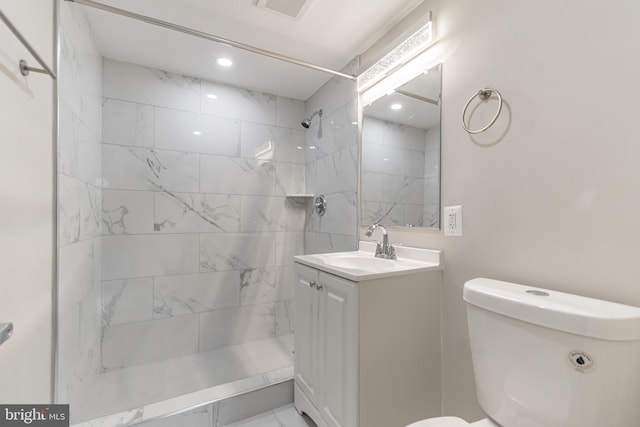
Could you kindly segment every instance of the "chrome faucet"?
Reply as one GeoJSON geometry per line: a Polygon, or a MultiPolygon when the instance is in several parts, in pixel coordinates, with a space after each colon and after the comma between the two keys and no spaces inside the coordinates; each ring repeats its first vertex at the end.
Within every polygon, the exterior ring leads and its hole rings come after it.
{"type": "Polygon", "coordinates": [[[380,228],[383,235],[383,243],[377,242],[376,249],[375,257],[387,259],[396,259],[395,249],[392,244],[389,244],[388,238],[388,234],[386,228],[380,224],[377,223],[370,226],[367,230],[365,234],[366,237],[371,237],[372,233],[376,228],[380,228]]]}

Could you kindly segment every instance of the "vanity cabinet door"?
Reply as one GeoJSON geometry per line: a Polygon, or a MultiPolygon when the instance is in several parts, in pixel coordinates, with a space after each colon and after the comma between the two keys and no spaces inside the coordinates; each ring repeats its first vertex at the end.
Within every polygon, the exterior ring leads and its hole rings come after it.
{"type": "Polygon", "coordinates": [[[320,294],[317,290],[318,277],[319,275],[317,270],[297,264],[296,266],[297,278],[295,289],[295,310],[296,328],[294,336],[295,351],[294,356],[294,377],[296,383],[310,400],[317,405],[317,400],[319,373],[319,314],[318,310],[320,294]]]}
{"type": "Polygon", "coordinates": [[[320,427],[357,427],[357,338],[357,297],[355,283],[324,273],[303,265],[296,264],[297,279],[295,288],[296,308],[296,320],[294,366],[294,376],[296,388],[295,405],[298,410],[306,412],[320,427]]]}
{"type": "Polygon", "coordinates": [[[319,304],[320,366],[321,383],[323,388],[319,405],[321,416],[329,427],[355,427],[357,423],[357,342],[357,302],[356,285],[352,282],[338,278],[334,276],[320,272],[318,290],[320,295],[319,304]]]}

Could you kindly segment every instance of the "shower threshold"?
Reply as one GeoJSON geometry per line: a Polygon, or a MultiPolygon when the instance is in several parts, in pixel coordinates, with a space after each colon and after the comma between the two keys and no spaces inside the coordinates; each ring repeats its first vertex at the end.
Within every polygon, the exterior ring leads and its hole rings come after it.
{"type": "Polygon", "coordinates": [[[76,384],[70,392],[77,398],[71,402],[70,408],[72,427],[106,427],[131,425],[181,412],[233,396],[293,379],[293,334],[280,337],[234,345],[213,351],[106,372],[76,384]]]}

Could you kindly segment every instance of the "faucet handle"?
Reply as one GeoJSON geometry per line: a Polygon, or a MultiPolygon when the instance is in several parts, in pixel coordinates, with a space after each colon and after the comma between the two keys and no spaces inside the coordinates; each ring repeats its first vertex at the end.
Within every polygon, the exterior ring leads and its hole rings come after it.
{"type": "Polygon", "coordinates": [[[375,256],[377,257],[382,254],[383,254],[383,250],[382,243],[378,241],[377,243],[376,241],[376,249],[375,256]]]}
{"type": "Polygon", "coordinates": [[[392,245],[394,244],[389,244],[387,254],[389,259],[396,259],[396,254],[395,247],[392,245]]]}

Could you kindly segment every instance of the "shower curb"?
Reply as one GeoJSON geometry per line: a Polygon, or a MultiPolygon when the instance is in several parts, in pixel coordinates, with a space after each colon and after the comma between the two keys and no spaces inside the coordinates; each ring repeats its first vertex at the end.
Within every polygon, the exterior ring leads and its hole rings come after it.
{"type": "Polygon", "coordinates": [[[142,407],[124,411],[72,425],[71,427],[128,427],[132,426],[155,427],[156,422],[175,416],[182,416],[194,412],[209,412],[210,422],[209,427],[215,427],[221,421],[229,423],[273,409],[293,402],[293,366],[280,369],[194,392],[146,405],[142,407]],[[251,405],[241,404],[242,400],[253,400],[251,405]]]}

